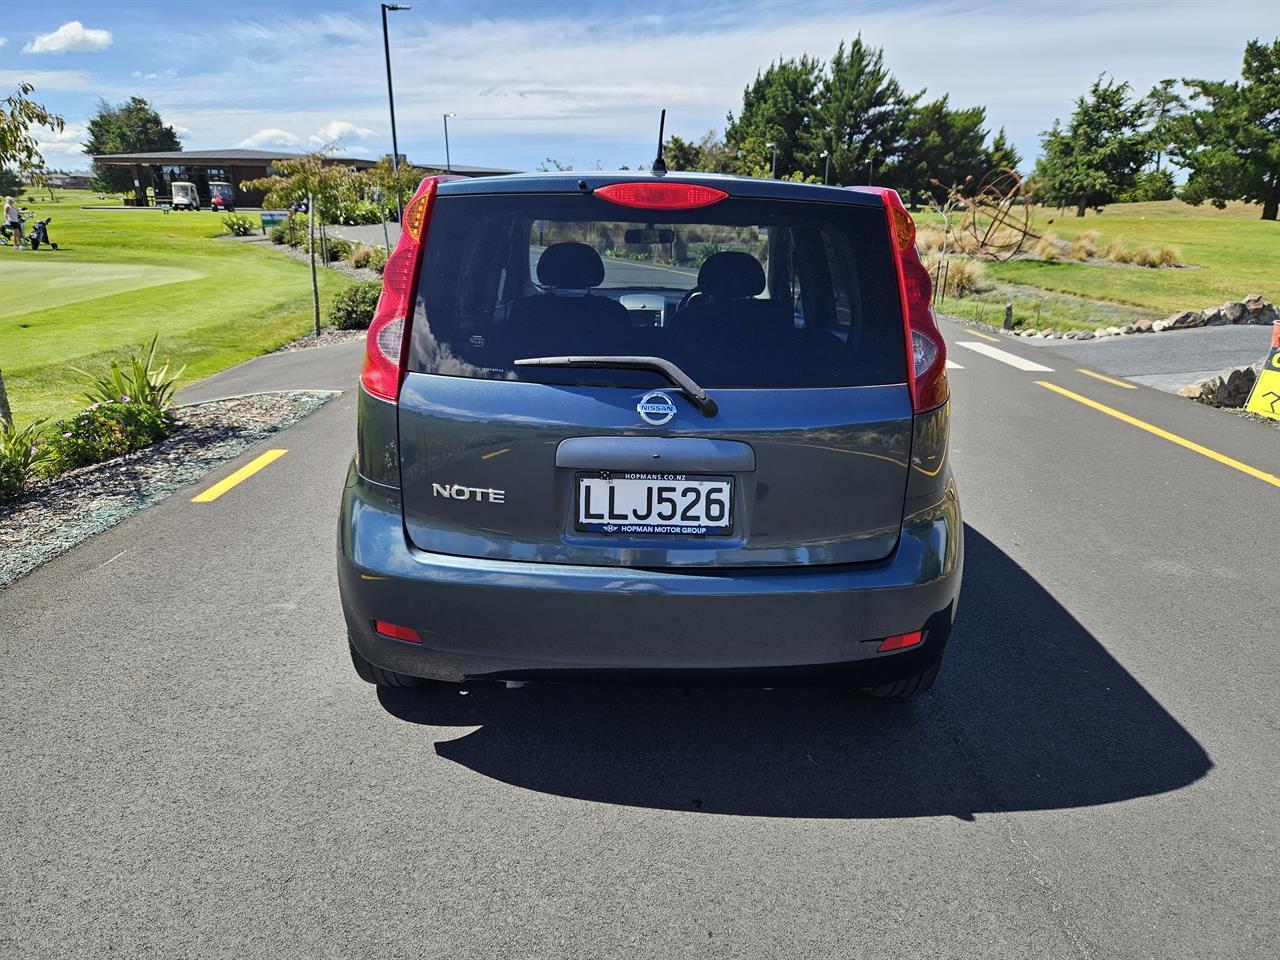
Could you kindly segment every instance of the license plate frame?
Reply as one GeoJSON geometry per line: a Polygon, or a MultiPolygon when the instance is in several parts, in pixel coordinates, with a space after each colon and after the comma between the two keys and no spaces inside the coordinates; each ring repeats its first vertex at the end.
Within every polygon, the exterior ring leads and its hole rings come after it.
{"type": "MultiPolygon", "coordinates": [[[[732,537],[734,526],[734,501],[736,493],[736,478],[730,475],[678,474],[640,472],[578,471],[574,478],[574,529],[578,532],[625,538],[693,537],[699,539],[732,537]],[[614,495],[607,495],[604,503],[598,504],[584,496],[584,490],[600,490],[605,489],[649,490],[653,498],[652,517],[647,521],[636,519],[634,510],[625,516],[614,495]],[[686,521],[679,516],[690,509],[690,501],[683,490],[690,487],[700,491],[697,499],[705,519],[708,492],[720,490],[725,501],[725,518],[722,524],[686,521]],[[676,517],[665,521],[657,517],[659,488],[671,487],[676,504],[676,517]],[[591,517],[598,511],[599,519],[591,517]]],[[[629,500],[625,497],[623,506],[628,506],[629,500]]]]}

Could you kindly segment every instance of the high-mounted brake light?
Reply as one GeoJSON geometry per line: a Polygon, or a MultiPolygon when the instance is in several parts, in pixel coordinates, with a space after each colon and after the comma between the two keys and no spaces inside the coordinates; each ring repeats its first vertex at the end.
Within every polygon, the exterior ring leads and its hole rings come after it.
{"type": "Polygon", "coordinates": [[[727,198],[729,194],[714,188],[696,184],[664,182],[631,182],[606,185],[595,190],[595,195],[619,205],[644,209],[693,209],[711,205],[727,198]]]}
{"type": "Polygon", "coordinates": [[[383,288],[368,330],[366,352],[360,381],[370,394],[392,402],[397,400],[406,362],[410,318],[416,292],[417,276],[432,209],[441,177],[425,178],[403,211],[401,235],[394,251],[387,260],[383,273],[383,288]]]}
{"type": "Polygon", "coordinates": [[[915,225],[896,191],[881,187],[852,187],[857,191],[879,195],[885,210],[898,279],[908,358],[908,377],[914,412],[922,413],[946,403],[949,393],[946,372],[946,348],[931,307],[932,281],[915,248],[915,225]]]}

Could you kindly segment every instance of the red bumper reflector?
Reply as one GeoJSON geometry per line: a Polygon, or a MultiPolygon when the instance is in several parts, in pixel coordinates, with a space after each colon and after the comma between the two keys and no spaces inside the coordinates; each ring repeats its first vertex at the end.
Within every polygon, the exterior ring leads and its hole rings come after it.
{"type": "Polygon", "coordinates": [[[635,208],[650,209],[693,209],[711,205],[727,198],[728,194],[723,191],[703,185],[668,182],[628,182],[607,185],[594,190],[595,195],[616,204],[635,208]]]}
{"type": "Polygon", "coordinates": [[[381,635],[406,642],[421,643],[421,639],[416,631],[410,628],[393,624],[387,622],[375,620],[374,625],[376,632],[381,635]]]}
{"type": "Polygon", "coordinates": [[[878,652],[884,652],[898,650],[917,645],[922,641],[922,630],[888,637],[879,644],[878,652]]]}

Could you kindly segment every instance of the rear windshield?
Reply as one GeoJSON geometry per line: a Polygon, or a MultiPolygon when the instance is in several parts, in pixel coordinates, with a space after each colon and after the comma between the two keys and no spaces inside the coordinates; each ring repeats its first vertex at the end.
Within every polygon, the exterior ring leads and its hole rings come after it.
{"type": "Polygon", "coordinates": [[[647,371],[513,366],[523,357],[627,355],[657,356],[676,364],[703,387],[762,388],[854,386],[904,382],[906,361],[896,281],[882,210],[851,205],[732,198],[709,207],[687,211],[636,211],[584,193],[439,197],[431,219],[409,357],[410,371],[477,378],[527,380],[547,383],[643,386],[665,382],[647,371]]]}

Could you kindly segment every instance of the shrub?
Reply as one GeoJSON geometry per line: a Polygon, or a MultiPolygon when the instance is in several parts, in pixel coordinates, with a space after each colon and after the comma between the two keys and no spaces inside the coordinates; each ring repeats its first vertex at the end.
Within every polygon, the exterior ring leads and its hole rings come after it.
{"type": "Polygon", "coordinates": [[[941,251],[946,239],[944,231],[932,226],[926,225],[918,228],[916,235],[916,243],[918,251],[923,255],[933,254],[941,251]]]}
{"type": "Polygon", "coordinates": [[[374,246],[371,250],[367,266],[376,272],[381,275],[385,267],[389,254],[387,248],[380,246],[374,246]]]}
{"type": "Polygon", "coordinates": [[[1127,249],[1123,246],[1123,242],[1118,238],[1110,241],[1102,253],[1104,258],[1117,263],[1129,263],[1131,259],[1131,255],[1127,249]]]}
{"type": "Polygon", "coordinates": [[[381,280],[368,280],[358,282],[338,292],[329,305],[328,314],[329,321],[337,328],[345,330],[366,329],[370,325],[382,288],[381,280]]]}
{"type": "Polygon", "coordinates": [[[0,503],[10,500],[22,493],[31,479],[35,478],[52,460],[52,454],[48,444],[41,439],[40,431],[43,421],[37,421],[19,430],[10,422],[0,421],[0,503]]]}
{"type": "Polygon", "coordinates": [[[223,226],[227,233],[236,236],[248,236],[252,234],[255,228],[255,224],[249,217],[238,214],[227,214],[222,219],[223,226]]]}
{"type": "Polygon", "coordinates": [[[985,268],[981,262],[967,257],[949,257],[944,261],[933,255],[924,258],[923,262],[936,287],[945,285],[945,298],[961,298],[977,292],[985,275],[985,268]]]}
{"type": "Polygon", "coordinates": [[[1131,262],[1138,266],[1145,267],[1155,267],[1159,265],[1155,254],[1149,246],[1144,245],[1137,248],[1131,252],[1131,262]]]}
{"type": "Polygon", "coordinates": [[[384,218],[384,210],[376,204],[362,200],[343,203],[331,215],[327,222],[345,225],[372,225],[382,223],[384,218]]]}
{"type": "Polygon", "coordinates": [[[1179,250],[1169,245],[1162,245],[1155,253],[1156,264],[1161,267],[1171,267],[1180,265],[1183,263],[1179,250]]]}
{"type": "Polygon", "coordinates": [[[1099,250],[1097,244],[1101,234],[1095,231],[1087,231],[1075,238],[1071,245],[1070,255],[1074,259],[1082,261],[1087,260],[1095,256],[1099,250]]]}
{"type": "Polygon", "coordinates": [[[351,248],[346,257],[348,264],[354,268],[362,268],[367,267],[372,253],[372,248],[362,243],[355,243],[351,248]]]}
{"type": "Polygon", "coordinates": [[[726,245],[716,242],[699,243],[692,251],[692,256],[694,265],[701,267],[704,262],[716,253],[722,252],[728,249],[726,245]]]}
{"type": "Polygon", "coordinates": [[[1047,231],[1038,239],[1033,250],[1043,260],[1051,262],[1059,259],[1061,255],[1061,242],[1051,231],[1047,231]]]}
{"type": "Polygon", "coordinates": [[[288,239],[288,230],[285,224],[278,224],[271,227],[268,232],[268,237],[273,244],[282,245],[286,243],[288,239]]]}
{"type": "Polygon", "coordinates": [[[315,251],[318,259],[324,259],[328,262],[335,262],[346,258],[351,250],[351,243],[336,237],[327,237],[322,244],[318,234],[315,239],[315,251]]]}
{"type": "Polygon", "coordinates": [[[134,401],[110,401],[95,403],[85,410],[54,424],[50,431],[47,443],[53,472],[59,472],[108,460],[145,447],[169,435],[172,431],[175,418],[173,412],[134,401]]]}
{"type": "Polygon", "coordinates": [[[141,348],[142,353],[131,355],[123,368],[118,360],[112,358],[107,375],[97,376],[74,366],[71,368],[90,382],[91,387],[84,395],[91,403],[101,404],[119,401],[144,405],[159,410],[169,406],[178,380],[185,369],[185,365],[170,374],[168,360],[158,367],[155,358],[158,334],[149,343],[141,348]]]}

